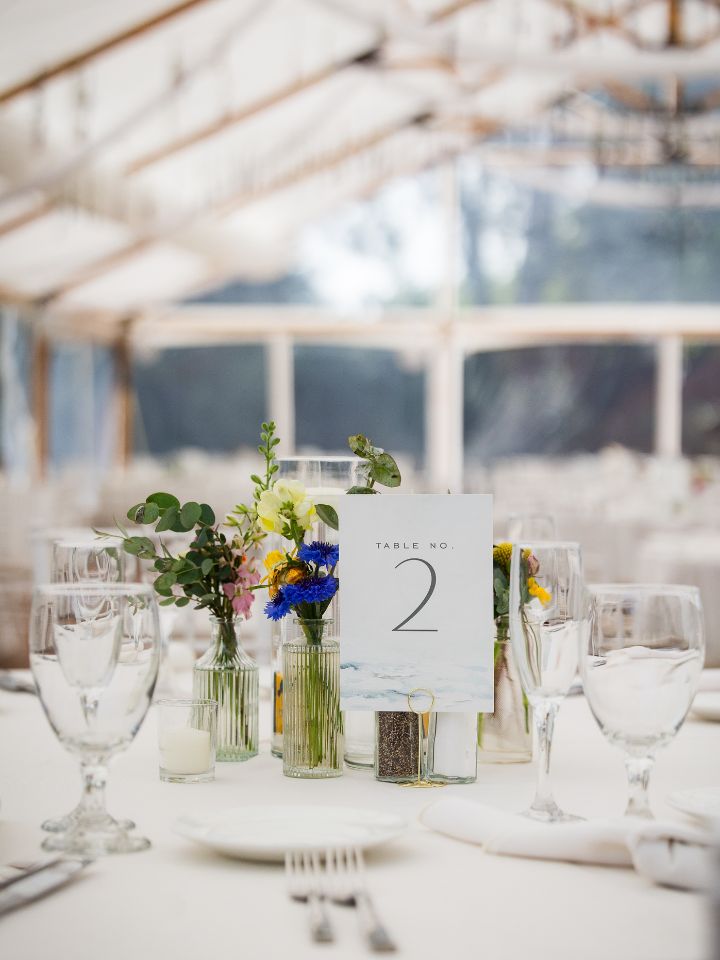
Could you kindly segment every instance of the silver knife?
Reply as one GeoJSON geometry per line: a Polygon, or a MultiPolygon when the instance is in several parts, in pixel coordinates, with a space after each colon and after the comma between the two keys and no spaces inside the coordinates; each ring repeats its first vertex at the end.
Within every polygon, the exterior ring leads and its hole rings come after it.
{"type": "Polygon", "coordinates": [[[0,915],[31,902],[41,897],[62,885],[91,863],[92,859],[56,858],[33,864],[19,871],[15,876],[6,877],[0,884],[0,915]]]}

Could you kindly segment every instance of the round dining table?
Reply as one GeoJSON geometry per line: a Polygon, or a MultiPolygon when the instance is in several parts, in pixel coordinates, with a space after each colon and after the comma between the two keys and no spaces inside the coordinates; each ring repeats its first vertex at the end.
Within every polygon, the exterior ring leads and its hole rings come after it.
{"type": "MultiPolygon", "coordinates": [[[[152,707],[134,743],[112,761],[107,804],[114,815],[132,818],[153,844],[149,851],[98,859],[59,890],[0,918],[0,956],[5,960],[254,960],[370,957],[352,907],[330,906],[337,941],[330,945],[311,942],[306,905],[290,900],[282,865],[227,859],[174,833],[173,822],[183,814],[207,815],[246,805],[332,805],[401,813],[408,825],[401,837],[367,854],[367,882],[376,907],[399,947],[396,956],[410,958],[475,957],[490,960],[709,960],[712,904],[702,895],[656,886],[630,869],[489,855],[479,847],[432,832],[418,821],[422,810],[441,796],[453,795],[514,811],[528,806],[534,790],[535,764],[479,764],[477,783],[434,790],[409,789],[375,780],[371,771],[347,769],[342,777],[325,781],[288,779],[264,740],[259,756],[245,763],[218,763],[215,782],[190,785],[159,781],[156,709],[152,707]]],[[[43,819],[68,812],[78,799],[80,784],[76,763],[55,738],[34,695],[0,692],[0,864],[40,858],[43,819]]],[[[627,794],[623,757],[605,742],[582,696],[572,696],[562,706],[556,728],[552,772],[557,799],[566,810],[588,817],[621,816],[627,794]]],[[[682,819],[666,802],[677,789],[720,784],[720,726],[690,717],[672,744],[659,754],[650,789],[655,813],[682,819]]],[[[269,720],[270,705],[262,701],[263,720],[269,720]]]]}

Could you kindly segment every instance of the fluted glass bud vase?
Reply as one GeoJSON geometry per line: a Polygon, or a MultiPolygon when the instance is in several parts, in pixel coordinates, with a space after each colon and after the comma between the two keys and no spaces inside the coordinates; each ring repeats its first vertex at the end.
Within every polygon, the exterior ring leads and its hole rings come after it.
{"type": "Polygon", "coordinates": [[[494,664],[494,713],[478,714],[478,761],[482,763],[505,763],[528,762],[532,760],[533,741],[531,709],[523,690],[518,669],[509,639],[509,622],[506,616],[497,618],[495,625],[494,664]]]}
{"type": "Polygon", "coordinates": [[[283,645],[282,671],[283,681],[283,771],[286,776],[300,778],[328,778],[341,776],[343,769],[343,727],[340,709],[340,664],[339,643],[333,635],[333,621],[328,619],[315,620],[295,619],[288,631],[289,636],[283,645]]]}
{"type": "Polygon", "coordinates": [[[211,646],[195,664],[193,682],[193,697],[200,699],[216,700],[218,704],[216,760],[221,761],[244,761],[256,756],[258,752],[258,727],[259,695],[258,666],[242,649],[239,639],[240,620],[221,620],[211,616],[211,646]]]}

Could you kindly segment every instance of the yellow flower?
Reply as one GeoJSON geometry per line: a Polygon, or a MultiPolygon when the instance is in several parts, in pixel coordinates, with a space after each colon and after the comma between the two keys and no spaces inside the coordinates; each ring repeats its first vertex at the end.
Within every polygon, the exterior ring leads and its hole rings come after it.
{"type": "Polygon", "coordinates": [[[506,570],[509,570],[512,552],[512,544],[508,542],[503,542],[493,547],[493,560],[494,564],[501,566],[506,570]]]}
{"type": "Polygon", "coordinates": [[[530,577],[527,582],[530,595],[539,599],[543,606],[547,605],[551,601],[552,597],[551,593],[546,590],[538,584],[534,577],[530,577]]]}
{"type": "Polygon", "coordinates": [[[280,550],[273,550],[268,553],[264,559],[264,565],[266,570],[270,572],[286,559],[284,555],[280,550]]]}

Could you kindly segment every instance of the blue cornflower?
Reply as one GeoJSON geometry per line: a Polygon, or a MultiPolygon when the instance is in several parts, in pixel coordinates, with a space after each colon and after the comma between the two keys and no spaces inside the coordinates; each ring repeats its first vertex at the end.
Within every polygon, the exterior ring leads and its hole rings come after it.
{"type": "Polygon", "coordinates": [[[333,576],[309,578],[296,584],[288,584],[282,589],[286,599],[293,607],[305,603],[323,602],[331,599],[338,590],[338,580],[333,576]]]}
{"type": "Polygon", "coordinates": [[[274,598],[270,600],[265,604],[264,611],[265,615],[272,620],[277,621],[283,618],[290,612],[291,606],[290,600],[284,595],[283,591],[278,591],[274,598]]]}
{"type": "Polygon", "coordinates": [[[339,546],[335,544],[319,541],[314,541],[308,544],[304,543],[299,547],[298,554],[299,559],[307,563],[314,563],[320,566],[324,566],[331,570],[338,562],[339,558],[339,546]]]}

